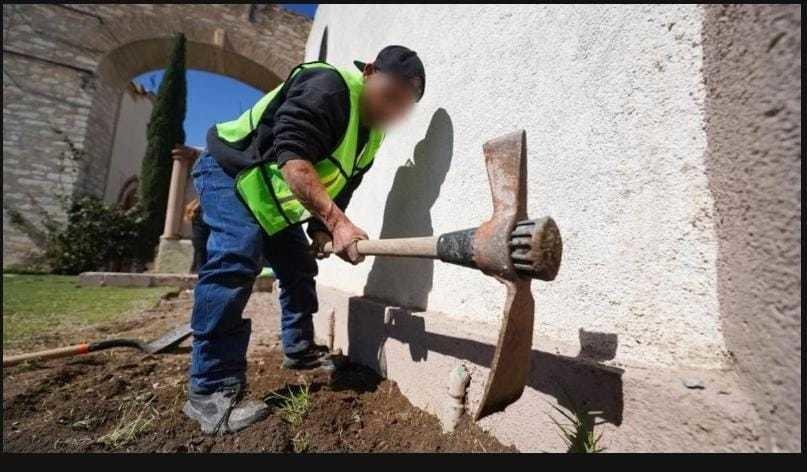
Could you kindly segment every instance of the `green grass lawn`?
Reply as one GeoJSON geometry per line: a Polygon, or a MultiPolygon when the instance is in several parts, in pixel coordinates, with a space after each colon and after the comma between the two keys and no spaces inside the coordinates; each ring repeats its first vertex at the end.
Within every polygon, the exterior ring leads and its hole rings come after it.
{"type": "Polygon", "coordinates": [[[78,277],[73,276],[7,274],[3,273],[3,348],[12,347],[39,334],[55,331],[61,328],[75,329],[75,328],[112,320],[127,312],[149,308],[155,305],[160,296],[173,290],[169,287],[141,288],[97,287],[83,287],[78,284],[78,277]]]}

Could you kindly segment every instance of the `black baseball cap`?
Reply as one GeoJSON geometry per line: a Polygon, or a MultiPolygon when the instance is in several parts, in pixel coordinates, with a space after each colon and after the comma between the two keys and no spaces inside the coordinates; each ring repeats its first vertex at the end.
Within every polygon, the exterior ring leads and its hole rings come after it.
{"type": "MultiPolygon", "coordinates": [[[[422,98],[425,88],[425,72],[424,67],[416,52],[399,45],[392,45],[384,48],[379,52],[373,64],[376,69],[382,72],[395,75],[405,80],[414,90],[418,101],[422,98]]],[[[354,61],[355,66],[363,71],[367,63],[359,61],[354,61]]]]}

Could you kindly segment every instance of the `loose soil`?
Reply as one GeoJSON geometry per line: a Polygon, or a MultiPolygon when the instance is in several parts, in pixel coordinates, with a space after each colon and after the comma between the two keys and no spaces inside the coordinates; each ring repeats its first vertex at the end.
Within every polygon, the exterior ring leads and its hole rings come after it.
{"type": "MultiPolygon", "coordinates": [[[[3,452],[516,452],[499,443],[466,417],[454,433],[444,434],[437,419],[411,405],[394,383],[359,365],[352,364],[334,376],[281,370],[275,295],[271,293],[254,293],[245,314],[253,319],[253,334],[249,353],[247,398],[264,399],[273,409],[269,418],[237,434],[218,436],[203,435],[197,425],[182,414],[181,407],[185,400],[189,350],[187,345],[170,354],[146,355],[129,350],[110,351],[73,358],[24,364],[3,370],[3,452]],[[307,384],[310,392],[310,407],[299,424],[291,424],[283,415],[274,393],[285,394],[307,384]]],[[[123,336],[151,339],[187,319],[192,302],[189,293],[183,292],[162,300],[157,307],[121,320],[48,337],[49,347],[89,339],[123,336]]],[[[40,348],[41,339],[31,343],[40,348]]]]}

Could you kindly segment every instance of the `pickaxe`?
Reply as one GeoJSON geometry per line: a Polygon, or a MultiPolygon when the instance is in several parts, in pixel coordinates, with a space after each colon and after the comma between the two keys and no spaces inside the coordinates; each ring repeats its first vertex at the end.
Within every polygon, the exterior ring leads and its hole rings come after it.
{"type": "MultiPolygon", "coordinates": [[[[533,220],[527,220],[526,153],[526,132],[521,130],[488,141],[483,146],[487,171],[493,199],[493,216],[479,227],[447,233],[437,237],[428,237],[356,241],[358,253],[366,255],[428,258],[479,269],[486,274],[494,277],[506,286],[507,294],[499,337],[482,401],[475,414],[476,420],[494,412],[502,410],[521,396],[526,383],[532,342],[534,315],[534,302],[530,287],[532,278],[551,282],[556,276],[561,262],[562,244],[559,230],[551,216],[533,220]]],[[[333,252],[330,243],[325,245],[324,252],[333,252]]]]}

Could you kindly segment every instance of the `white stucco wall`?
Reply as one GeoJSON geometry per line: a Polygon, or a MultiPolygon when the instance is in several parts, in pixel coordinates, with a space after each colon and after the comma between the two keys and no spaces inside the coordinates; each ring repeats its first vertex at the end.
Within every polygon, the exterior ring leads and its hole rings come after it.
{"type": "MultiPolygon", "coordinates": [[[[579,329],[618,335],[615,365],[719,367],[724,364],[725,352],[718,315],[715,262],[717,246],[712,220],[712,200],[704,170],[706,135],[703,122],[704,90],[701,73],[701,8],[696,6],[652,6],[320,5],[305,52],[309,61],[318,57],[323,28],[328,27],[328,62],[349,67],[354,59],[372,60],[380,47],[399,43],[418,51],[427,71],[425,95],[411,119],[390,133],[372,169],[352,201],[347,214],[373,237],[433,235],[476,225],[488,217],[491,205],[481,150],[483,141],[518,128],[526,128],[528,145],[529,211],[532,218],[551,214],[559,224],[565,242],[561,271],[554,283],[533,283],[536,304],[536,337],[549,337],[576,347],[579,329]]],[[[475,271],[439,263],[369,259],[354,269],[335,259],[321,264],[320,284],[447,313],[459,322],[467,318],[495,325],[503,304],[503,287],[475,271]]]]}
{"type": "Polygon", "coordinates": [[[124,183],[133,176],[138,176],[140,172],[140,166],[145,153],[147,142],[146,135],[147,127],[153,107],[153,102],[147,94],[138,92],[132,85],[122,95],[120,108],[107,177],[107,182],[104,194],[104,200],[110,204],[115,204],[124,183]]]}

